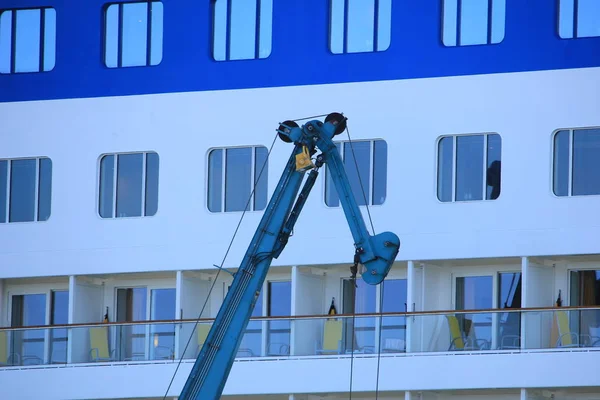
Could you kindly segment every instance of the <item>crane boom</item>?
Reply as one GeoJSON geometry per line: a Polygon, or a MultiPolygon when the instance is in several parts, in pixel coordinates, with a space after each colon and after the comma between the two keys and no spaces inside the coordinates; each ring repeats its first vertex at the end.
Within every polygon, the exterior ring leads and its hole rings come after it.
{"type": "Polygon", "coordinates": [[[312,120],[300,127],[293,121],[287,121],[280,125],[278,133],[282,140],[295,146],[249,246],[214,322],[195,362],[179,397],[180,400],[216,400],[220,398],[232,366],[241,341],[272,261],[280,255],[287,243],[295,223],[317,178],[319,168],[326,163],[334,183],[354,240],[355,251],[354,260],[356,265],[363,265],[362,277],[365,282],[372,285],[380,284],[386,277],[399,250],[400,244],[399,238],[394,233],[384,232],[371,236],[368,232],[350,185],[339,153],[332,138],[346,129],[346,118],[337,112],[328,115],[324,122],[312,120]],[[300,188],[305,175],[311,170],[300,193],[300,188]],[[318,150],[322,152],[315,157],[315,164],[311,158],[318,150]]]}

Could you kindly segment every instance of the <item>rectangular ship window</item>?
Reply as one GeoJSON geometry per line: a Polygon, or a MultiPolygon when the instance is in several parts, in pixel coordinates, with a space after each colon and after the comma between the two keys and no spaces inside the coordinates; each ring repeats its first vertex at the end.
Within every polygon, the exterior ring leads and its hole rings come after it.
{"type": "Polygon", "coordinates": [[[567,129],[557,131],[554,135],[553,185],[553,192],[557,196],[600,195],[600,128],[593,129],[567,129]]]}
{"type": "Polygon", "coordinates": [[[105,18],[105,63],[108,68],[157,65],[162,61],[163,43],[163,3],[158,1],[110,4],[106,9],[105,18]]]}
{"type": "Polygon", "coordinates": [[[152,216],[156,214],[158,205],[159,158],[156,152],[139,152],[135,153],[111,154],[102,156],[100,162],[99,197],[99,215],[103,218],[116,218],[129,217],[152,216]]]}
{"type": "Polygon", "coordinates": [[[330,7],[330,35],[329,39],[331,52],[335,54],[382,51],[388,50],[391,42],[391,24],[392,0],[331,0],[330,7]]]}
{"type": "Polygon", "coordinates": [[[440,139],[438,143],[438,158],[437,195],[439,200],[443,202],[483,200],[493,200],[498,198],[500,194],[501,174],[501,137],[497,134],[482,134],[478,135],[469,135],[447,136],[440,139]]]}
{"type": "Polygon", "coordinates": [[[600,1],[596,0],[560,0],[559,5],[559,19],[558,24],[559,36],[564,39],[568,39],[588,37],[596,37],[600,36],[600,1]]]}
{"type": "Polygon", "coordinates": [[[45,7],[46,8],[22,9],[0,11],[0,73],[21,73],[49,71],[55,67],[56,31],[56,12],[53,8],[45,7]]]}
{"type": "Polygon", "coordinates": [[[456,46],[475,45],[496,44],[503,41],[505,33],[505,18],[506,0],[443,0],[442,33],[442,41],[445,46],[456,46]]]}
{"type": "Polygon", "coordinates": [[[0,223],[14,222],[45,221],[49,219],[51,208],[52,164],[51,159],[44,157],[32,158],[0,160],[0,223]]]}
{"type": "Polygon", "coordinates": [[[267,160],[268,150],[263,145],[253,147],[247,147],[220,149],[214,149],[209,153],[208,164],[208,208],[210,212],[255,211],[262,210],[266,207],[268,194],[268,164],[267,160]]]}
{"type": "MultiPolygon", "coordinates": [[[[338,142],[336,145],[343,161],[345,170],[355,199],[359,206],[366,205],[380,205],[384,203],[386,197],[387,165],[387,143],[383,140],[368,140],[364,141],[338,142]]],[[[325,199],[326,206],[335,207],[339,206],[339,197],[333,181],[328,170],[326,168],[325,199]]]]}
{"type": "Polygon", "coordinates": [[[218,61],[268,58],[271,52],[272,42],[273,0],[214,0],[213,29],[213,58],[218,61]]]}

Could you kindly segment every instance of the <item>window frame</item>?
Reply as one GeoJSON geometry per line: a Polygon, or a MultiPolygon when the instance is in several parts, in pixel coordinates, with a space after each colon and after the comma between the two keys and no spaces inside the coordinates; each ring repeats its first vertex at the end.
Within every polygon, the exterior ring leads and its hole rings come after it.
{"type": "MultiPolygon", "coordinates": [[[[600,33],[596,35],[579,35],[578,32],[580,15],[579,4],[578,0],[573,1],[572,15],[572,19],[569,23],[572,28],[570,31],[570,36],[565,37],[561,35],[561,10],[563,9],[563,4],[566,0],[557,0],[556,3],[557,8],[556,23],[556,35],[562,40],[572,40],[590,38],[596,38],[600,37],[600,33]]],[[[564,5],[566,7],[570,9],[569,5],[564,5]]],[[[598,22],[600,26],[600,18],[598,22]]]]}
{"type": "Polygon", "coordinates": [[[102,61],[104,68],[112,69],[131,68],[156,67],[162,63],[164,52],[164,7],[163,0],[137,0],[135,1],[128,1],[112,2],[104,4],[103,8],[102,23],[102,61]],[[146,4],[147,8],[146,15],[147,20],[146,35],[146,59],[144,64],[128,65],[123,66],[123,40],[124,36],[123,27],[124,22],[123,17],[124,5],[134,5],[137,4],[146,4]],[[108,10],[113,6],[118,6],[118,16],[116,38],[117,47],[116,48],[116,66],[109,66],[107,63],[107,45],[109,33],[108,26],[108,10]],[[159,3],[162,9],[161,24],[163,28],[162,35],[160,38],[160,58],[155,65],[152,62],[152,43],[153,39],[152,32],[152,10],[154,3],[159,3]]]}
{"type": "Polygon", "coordinates": [[[274,6],[275,0],[252,0],[256,2],[256,11],[254,31],[256,35],[254,39],[254,55],[250,58],[232,58],[231,54],[232,26],[232,7],[231,3],[236,0],[211,0],[210,19],[211,34],[210,39],[210,49],[211,57],[214,62],[231,62],[240,61],[263,60],[269,59],[273,51],[273,29],[275,17],[274,16],[274,6]],[[217,46],[218,28],[220,25],[217,21],[217,1],[222,1],[226,2],[225,9],[224,46],[224,59],[217,59],[217,46]],[[261,39],[262,27],[266,20],[270,25],[269,31],[270,35],[268,48],[270,52],[264,57],[260,57],[261,49],[261,39]],[[270,16],[261,17],[261,1],[267,1],[271,2],[270,8],[271,10],[270,16]]]}
{"type": "Polygon", "coordinates": [[[7,165],[6,172],[6,203],[5,216],[6,220],[3,222],[0,221],[0,226],[4,224],[31,223],[35,223],[46,222],[50,220],[52,216],[53,178],[53,164],[52,159],[48,156],[32,156],[28,157],[1,158],[0,161],[6,161],[7,165]],[[11,177],[12,167],[12,162],[21,160],[34,160],[36,166],[34,186],[35,187],[34,204],[34,216],[32,220],[22,221],[11,221],[10,218],[11,203],[12,181],[11,177]],[[47,218],[42,220],[39,219],[40,206],[40,183],[41,161],[42,159],[49,160],[50,174],[49,213],[47,218]]]}
{"type": "Polygon", "coordinates": [[[355,1],[363,1],[361,0],[345,0],[341,7],[341,17],[335,13],[336,5],[335,7],[336,0],[328,0],[328,29],[327,46],[330,53],[336,56],[350,54],[357,54],[380,53],[387,51],[391,48],[392,44],[393,16],[393,0],[390,3],[389,39],[382,41],[387,42],[387,46],[381,49],[377,49],[382,42],[380,39],[388,34],[382,27],[380,9],[382,6],[379,0],[374,1],[373,8],[373,45],[371,50],[350,51],[348,48],[348,39],[350,35],[349,24],[349,12],[350,2],[355,1]],[[334,22],[338,17],[341,21],[342,26],[341,39],[341,52],[334,51],[334,28],[333,30],[334,22]]]}
{"type": "Polygon", "coordinates": [[[96,204],[96,216],[102,220],[114,220],[138,218],[150,218],[159,214],[160,184],[160,156],[158,152],[154,150],[144,150],[142,151],[110,152],[100,154],[97,160],[96,204]],[[123,155],[128,155],[131,154],[142,154],[142,175],[141,202],[141,215],[137,216],[129,216],[119,217],[117,214],[117,205],[118,167],[118,156],[123,155]],[[113,180],[111,190],[112,190],[111,217],[102,217],[101,212],[102,180],[102,160],[108,156],[114,156],[114,163],[113,180]],[[147,158],[148,154],[156,154],[158,163],[158,167],[157,178],[158,182],[157,187],[157,196],[156,200],[157,204],[155,213],[151,215],[146,215],[146,204],[147,174],[147,158]]]}
{"type": "Polygon", "coordinates": [[[503,139],[500,133],[489,131],[487,132],[475,133],[445,134],[438,137],[435,142],[435,157],[434,180],[434,187],[435,197],[438,203],[443,204],[462,203],[466,203],[488,201],[496,201],[500,199],[502,195],[502,166],[500,171],[500,193],[496,199],[487,199],[487,179],[488,143],[488,136],[497,134],[500,139],[500,149],[501,153],[500,160],[501,165],[502,165],[503,149],[503,139]],[[482,199],[466,200],[456,200],[457,163],[457,138],[467,136],[484,136],[483,151],[483,162],[482,166],[483,170],[482,199]],[[441,200],[439,195],[440,173],[440,143],[445,138],[453,138],[452,146],[452,191],[451,200],[447,201],[441,200]]]}
{"type": "Polygon", "coordinates": [[[269,183],[269,161],[270,157],[268,148],[261,144],[255,144],[253,145],[225,146],[217,147],[211,147],[207,150],[205,158],[205,190],[204,192],[205,200],[204,204],[205,210],[211,214],[236,213],[242,212],[243,213],[262,212],[267,209],[270,200],[269,183]],[[226,211],[226,200],[227,150],[231,149],[251,149],[250,172],[250,197],[247,210],[238,210],[226,211]],[[220,182],[221,192],[219,207],[219,211],[214,211],[210,209],[209,204],[211,200],[211,154],[216,150],[222,151],[221,170],[220,182]],[[256,187],[258,187],[258,182],[256,182],[256,174],[260,169],[264,175],[259,179],[266,179],[265,184],[266,196],[264,208],[256,209],[256,187]],[[263,170],[263,166],[256,165],[256,154],[258,148],[264,148],[267,152],[265,162],[266,171],[263,170]]]}
{"type": "Polygon", "coordinates": [[[565,128],[558,128],[551,132],[550,139],[550,175],[549,180],[550,192],[553,197],[557,199],[567,199],[572,198],[600,196],[600,192],[596,194],[573,194],[573,177],[574,141],[575,131],[600,130],[600,125],[594,126],[584,126],[565,128]],[[556,178],[556,138],[559,133],[564,131],[568,131],[569,135],[568,162],[568,167],[567,174],[568,178],[566,195],[558,195],[556,192],[555,176],[556,178]]]}
{"type": "Polygon", "coordinates": [[[55,7],[49,6],[38,6],[36,7],[25,7],[0,9],[0,17],[6,12],[12,12],[11,19],[11,24],[9,36],[10,44],[9,60],[10,60],[10,72],[0,72],[0,75],[23,74],[31,74],[52,72],[56,66],[57,25],[58,15],[55,7]],[[39,55],[39,63],[37,71],[16,71],[16,52],[17,30],[17,13],[20,11],[40,11],[40,22],[39,26],[40,30],[40,38],[38,57],[39,55]],[[53,37],[54,57],[54,61],[52,65],[49,69],[45,69],[46,41],[48,34],[53,37]],[[46,23],[48,9],[54,13],[54,32],[47,32],[46,23]]]}
{"type": "MultiPolygon", "coordinates": [[[[359,199],[356,199],[356,202],[359,207],[379,207],[384,206],[388,198],[388,189],[389,153],[389,146],[387,141],[382,138],[366,138],[368,139],[338,140],[332,142],[338,150],[343,166],[345,166],[344,149],[346,143],[352,143],[350,144],[369,142],[369,170],[370,179],[369,182],[369,186],[363,195],[367,198],[367,205],[361,205],[359,199]],[[373,202],[375,175],[375,142],[381,141],[385,144],[386,158],[386,167],[384,184],[385,190],[385,199],[379,204],[374,204],[373,202]],[[339,144],[342,148],[337,148],[339,144]]],[[[338,204],[336,205],[331,205],[327,204],[328,183],[330,179],[329,176],[329,168],[326,168],[323,181],[322,179],[323,203],[329,209],[340,208],[342,205],[338,194],[336,193],[338,204]]],[[[332,180],[332,189],[337,190],[332,180]]],[[[358,176],[360,176],[360,171],[358,171],[358,176]]]]}
{"type": "Polygon", "coordinates": [[[506,8],[507,10],[506,0],[500,0],[504,2],[504,27],[502,31],[502,37],[498,42],[494,42],[493,34],[494,30],[494,15],[493,2],[499,0],[488,0],[487,21],[486,19],[487,31],[486,43],[461,44],[462,20],[462,0],[456,0],[456,23],[454,31],[455,35],[455,44],[451,45],[445,44],[444,38],[447,0],[440,0],[441,4],[440,5],[440,41],[443,47],[448,48],[452,48],[478,46],[482,46],[499,45],[506,39],[506,8]]]}

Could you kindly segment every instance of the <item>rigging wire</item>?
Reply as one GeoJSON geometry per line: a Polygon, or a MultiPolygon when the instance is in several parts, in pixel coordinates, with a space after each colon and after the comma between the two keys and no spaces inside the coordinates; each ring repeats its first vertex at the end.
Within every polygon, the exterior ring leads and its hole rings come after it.
{"type": "MultiPolygon", "coordinates": [[[[375,235],[375,231],[369,208],[369,204],[362,181],[352,141],[349,130],[349,126],[347,123],[346,127],[346,131],[352,154],[361,190],[365,204],[373,235],[375,235]]],[[[356,310],[354,310],[352,320],[352,346],[350,368],[350,379],[349,400],[353,399],[352,398],[353,374],[354,349],[355,341],[355,320],[356,310]]],[[[353,271],[353,282],[354,302],[356,302],[356,271],[353,271]]],[[[378,389],[379,377],[379,370],[380,348],[379,344],[378,349],[377,382],[376,384],[378,389]]],[[[355,265],[352,267],[356,269],[358,260],[355,259],[355,265]]],[[[381,328],[380,330],[380,337],[381,335],[381,328]]],[[[377,390],[376,395],[377,397],[377,390]]]]}
{"type": "Polygon", "coordinates": [[[379,373],[380,369],[381,349],[382,345],[381,344],[382,332],[383,304],[384,294],[385,280],[381,285],[381,289],[379,309],[379,330],[378,347],[377,366],[376,379],[375,400],[379,399],[378,398],[379,388],[379,373]]]}
{"type": "MultiPolygon", "coordinates": [[[[194,325],[194,328],[191,333],[178,361],[178,363],[163,398],[165,400],[171,387],[177,373],[183,360],[183,357],[193,337],[195,331],[207,304],[224,264],[233,244],[245,215],[247,209],[253,196],[258,182],[263,173],[264,170],[268,163],[270,155],[278,137],[278,133],[276,133],[259,174],[258,178],[254,179],[254,184],[251,192],[248,198],[246,205],[231,239],[220,266],[210,287],[203,305],[194,325]]],[[[290,121],[298,121],[323,117],[329,114],[322,114],[320,115],[312,116],[303,118],[293,119],[290,121]]]]}

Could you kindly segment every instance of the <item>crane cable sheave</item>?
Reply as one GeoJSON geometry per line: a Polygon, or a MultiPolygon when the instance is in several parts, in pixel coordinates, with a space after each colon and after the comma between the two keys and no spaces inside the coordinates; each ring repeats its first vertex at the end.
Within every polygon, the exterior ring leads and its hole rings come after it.
{"type": "Polygon", "coordinates": [[[340,199],[348,221],[352,221],[350,227],[355,240],[355,264],[360,263],[363,267],[360,272],[364,281],[369,284],[375,285],[381,283],[387,275],[399,251],[400,241],[397,235],[391,232],[383,232],[372,236],[368,234],[357,204],[352,194],[336,145],[332,142],[333,137],[343,132],[347,127],[347,118],[340,113],[330,113],[323,122],[316,120],[309,121],[301,127],[294,121],[286,121],[281,123],[277,131],[281,140],[301,146],[301,150],[296,155],[296,171],[302,172],[319,167],[324,163],[328,165],[338,193],[345,194],[340,199]],[[312,157],[316,152],[315,147],[319,148],[322,152],[317,158],[317,165],[313,164],[312,157]]]}

